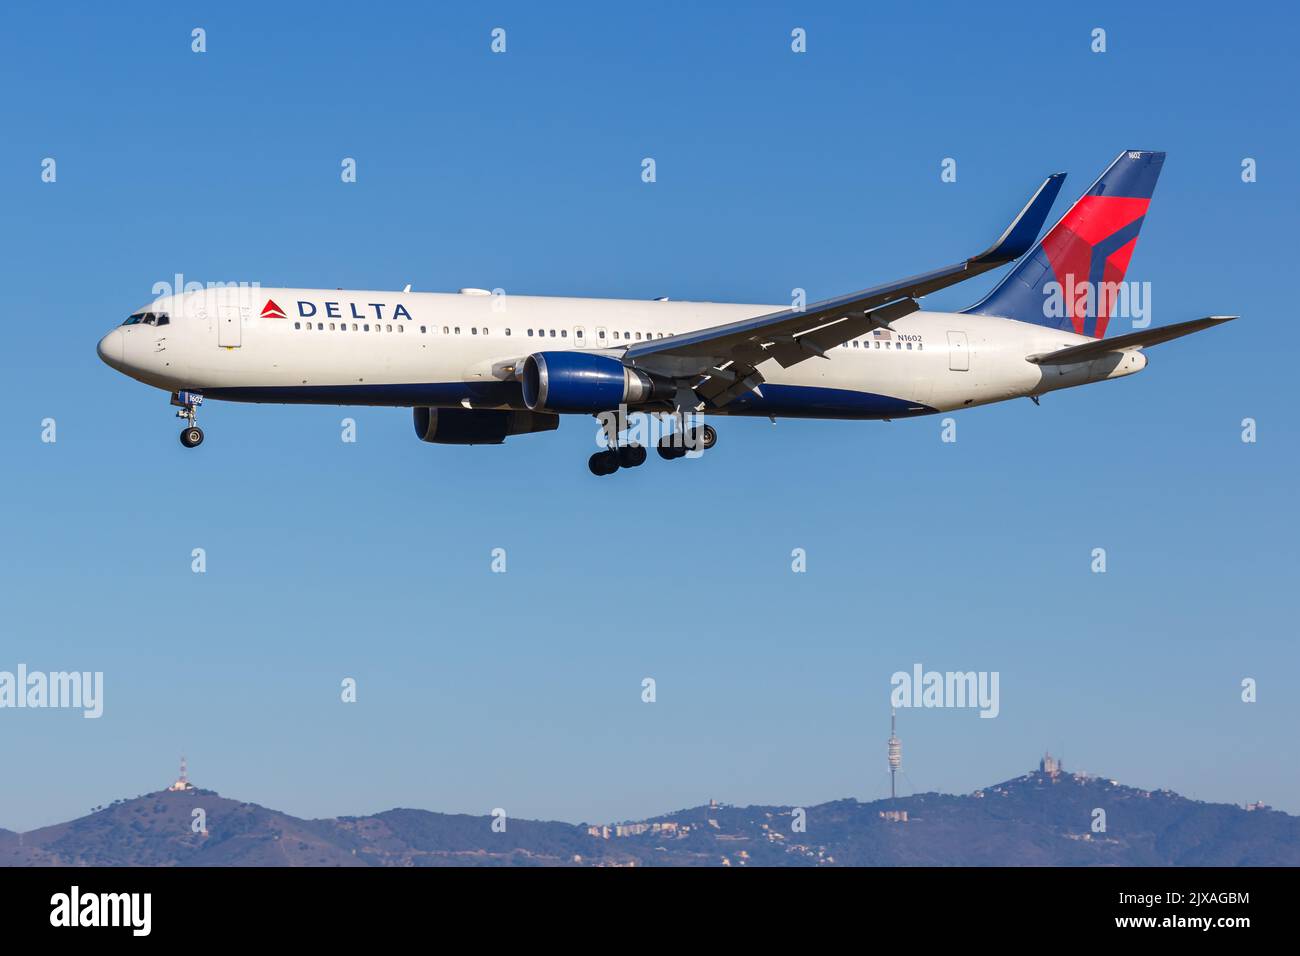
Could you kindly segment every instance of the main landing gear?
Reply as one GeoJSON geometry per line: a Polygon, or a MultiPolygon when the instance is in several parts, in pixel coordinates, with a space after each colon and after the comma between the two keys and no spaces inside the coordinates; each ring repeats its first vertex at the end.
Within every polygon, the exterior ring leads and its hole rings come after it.
{"type": "Polygon", "coordinates": [[[659,455],[666,460],[674,460],[685,457],[690,451],[697,450],[703,452],[711,449],[716,445],[718,438],[717,433],[713,426],[706,424],[699,428],[692,429],[689,436],[685,438],[675,433],[662,439],[657,448],[659,455]]]}
{"type": "Polygon", "coordinates": [[[197,409],[203,399],[201,394],[189,392],[177,392],[172,394],[171,405],[179,406],[176,417],[186,420],[188,424],[180,433],[180,442],[187,448],[193,448],[201,444],[204,438],[204,432],[196,425],[197,409]]]}
{"type": "Polygon", "coordinates": [[[589,468],[593,475],[601,476],[613,474],[620,468],[627,468],[638,467],[646,462],[648,455],[647,450],[643,446],[634,443],[607,449],[592,455],[589,460],[589,468]]]}
{"type": "MultiPolygon", "coordinates": [[[[602,476],[614,474],[621,468],[633,468],[644,464],[648,456],[647,448],[634,442],[619,446],[614,443],[616,436],[607,449],[592,455],[589,460],[589,468],[593,475],[602,476]]],[[[682,458],[692,451],[700,452],[712,449],[719,439],[716,431],[711,425],[705,424],[684,435],[678,431],[664,436],[657,445],[657,450],[661,458],[668,460],[682,458]]]]}

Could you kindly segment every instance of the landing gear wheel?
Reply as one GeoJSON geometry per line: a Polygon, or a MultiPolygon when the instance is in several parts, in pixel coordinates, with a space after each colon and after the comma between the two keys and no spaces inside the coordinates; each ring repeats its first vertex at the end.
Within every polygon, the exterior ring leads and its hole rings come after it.
{"type": "Polygon", "coordinates": [[[702,450],[710,450],[716,445],[718,438],[716,430],[710,425],[706,424],[702,426],[703,430],[703,439],[702,450]]]}
{"type": "Polygon", "coordinates": [[[647,451],[642,445],[630,444],[618,448],[618,461],[620,466],[626,468],[636,467],[645,463],[648,455],[647,451]]]}
{"type": "Polygon", "coordinates": [[[679,444],[675,444],[671,439],[667,439],[657,446],[658,454],[665,460],[673,460],[684,457],[687,451],[686,446],[679,444]]]}
{"type": "Polygon", "coordinates": [[[204,438],[204,433],[199,427],[195,426],[184,428],[180,434],[180,442],[187,448],[192,448],[201,444],[204,438]]]}
{"type": "Polygon", "coordinates": [[[614,474],[620,466],[618,450],[610,449],[605,451],[593,454],[589,459],[589,468],[593,475],[600,476],[614,474]]]}

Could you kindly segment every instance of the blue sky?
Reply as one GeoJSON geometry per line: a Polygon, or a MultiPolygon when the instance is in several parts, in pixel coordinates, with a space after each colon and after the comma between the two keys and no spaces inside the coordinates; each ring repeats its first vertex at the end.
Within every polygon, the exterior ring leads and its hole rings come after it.
{"type": "MultiPolygon", "coordinates": [[[[1068,10],[1018,3],[993,16],[966,3],[883,10],[859,4],[423,5],[155,4],[124,14],[96,4],[8,4],[0,15],[0,252],[10,303],[3,363],[0,667],[105,672],[105,717],[92,722],[71,711],[0,711],[0,826],[26,830],[167,784],[183,752],[197,784],[302,815],[362,814],[397,806],[589,821],[641,817],[709,800],[803,804],[887,795],[888,678],[898,669],[998,670],[1002,713],[985,721],[969,710],[909,710],[898,717],[908,779],[916,789],[965,792],[1027,771],[1048,746],[1074,768],[1218,802],[1258,800],[1299,813],[1295,357],[1288,340],[1300,146],[1294,111],[1293,14],[1184,3],[1173,17],[1106,2],[1068,10]],[[1170,153],[1128,277],[1151,283],[1155,325],[1232,311],[1241,322],[1156,349],[1141,376],[959,414],[957,443],[941,443],[939,418],[883,423],[724,421],[714,453],[595,479],[585,470],[594,430],[586,418],[492,449],[419,444],[406,410],[205,405],[203,448],[183,450],[166,397],[101,365],[94,342],[177,273],[198,282],[440,291],[475,285],[521,293],[787,302],[795,286],[817,299],[944,264],[983,249],[1048,172],[1069,171],[1057,213],[1126,147],[1170,153]],[[343,677],[358,679],[359,703],[338,702],[343,677]],[[492,28],[507,29],[507,54],[488,51],[492,28]],[[1259,680],[1258,703],[1240,702],[1244,677],[1259,680]],[[357,419],[357,443],[339,441],[342,417],[357,419]],[[1107,574],[1089,572],[1094,547],[1107,548],[1107,574]],[[807,29],[808,53],[790,52],[792,28],[807,29]],[[342,158],[357,159],[358,182],[340,183],[342,158]],[[1241,182],[1242,158],[1258,160],[1258,183],[1241,182]],[[206,28],[208,53],[190,52],[193,27],[206,28]],[[808,573],[791,573],[791,549],[807,550],[808,573]],[[943,158],[958,160],[957,183],[939,181],[943,158]],[[1242,418],[1258,420],[1258,442],[1240,441],[1242,418]],[[1108,53],[1089,52],[1096,26],[1107,29],[1108,53]],[[207,550],[207,574],[190,573],[194,547],[207,550]],[[57,183],[40,181],[42,158],[57,159],[57,183]],[[508,551],[508,573],[489,572],[496,547],[508,551]],[[40,442],[44,418],[57,419],[57,443],[40,442]],[[656,158],[657,183],[640,181],[645,156],[656,158]],[[657,680],[657,702],[640,701],[645,676],[657,680]]],[[[996,281],[990,276],[927,299],[929,308],[964,308],[996,281]]]]}

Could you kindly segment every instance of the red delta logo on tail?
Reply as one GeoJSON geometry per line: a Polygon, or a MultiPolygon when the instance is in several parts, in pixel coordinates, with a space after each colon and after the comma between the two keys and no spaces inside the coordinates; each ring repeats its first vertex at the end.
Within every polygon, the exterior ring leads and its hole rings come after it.
{"type": "Polygon", "coordinates": [[[1118,286],[1124,279],[1150,199],[1100,195],[1084,195],[1044,239],[1042,246],[1060,289],[1065,310],[1075,333],[1103,338],[1119,292],[1118,286]],[[1091,312],[1095,320],[1091,329],[1087,328],[1091,312]]]}
{"type": "Polygon", "coordinates": [[[268,299],[266,304],[260,314],[261,318],[286,318],[284,311],[272,300],[268,299]]]}
{"type": "Polygon", "coordinates": [[[985,298],[964,312],[1001,317],[1102,339],[1112,320],[1126,313],[1137,319],[1140,305],[1149,313],[1149,302],[1140,302],[1132,285],[1124,279],[1166,155],[1162,151],[1128,151],[1122,152],[1044,237],[985,298]]]}

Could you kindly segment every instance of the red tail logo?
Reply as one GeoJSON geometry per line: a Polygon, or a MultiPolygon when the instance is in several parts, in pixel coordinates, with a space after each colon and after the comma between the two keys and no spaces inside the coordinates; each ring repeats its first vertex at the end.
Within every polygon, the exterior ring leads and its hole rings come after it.
{"type": "Polygon", "coordinates": [[[261,312],[260,317],[265,318],[286,318],[284,311],[272,300],[269,299],[261,312]]]}
{"type": "Polygon", "coordinates": [[[1066,290],[1092,288],[1095,292],[1096,325],[1089,331],[1087,309],[1077,308],[1072,292],[1066,291],[1066,305],[1074,332],[1100,338],[1104,336],[1113,307],[1114,289],[1124,278],[1150,199],[1089,195],[1082,198],[1043,240],[1042,245],[1058,282],[1066,290]]]}

